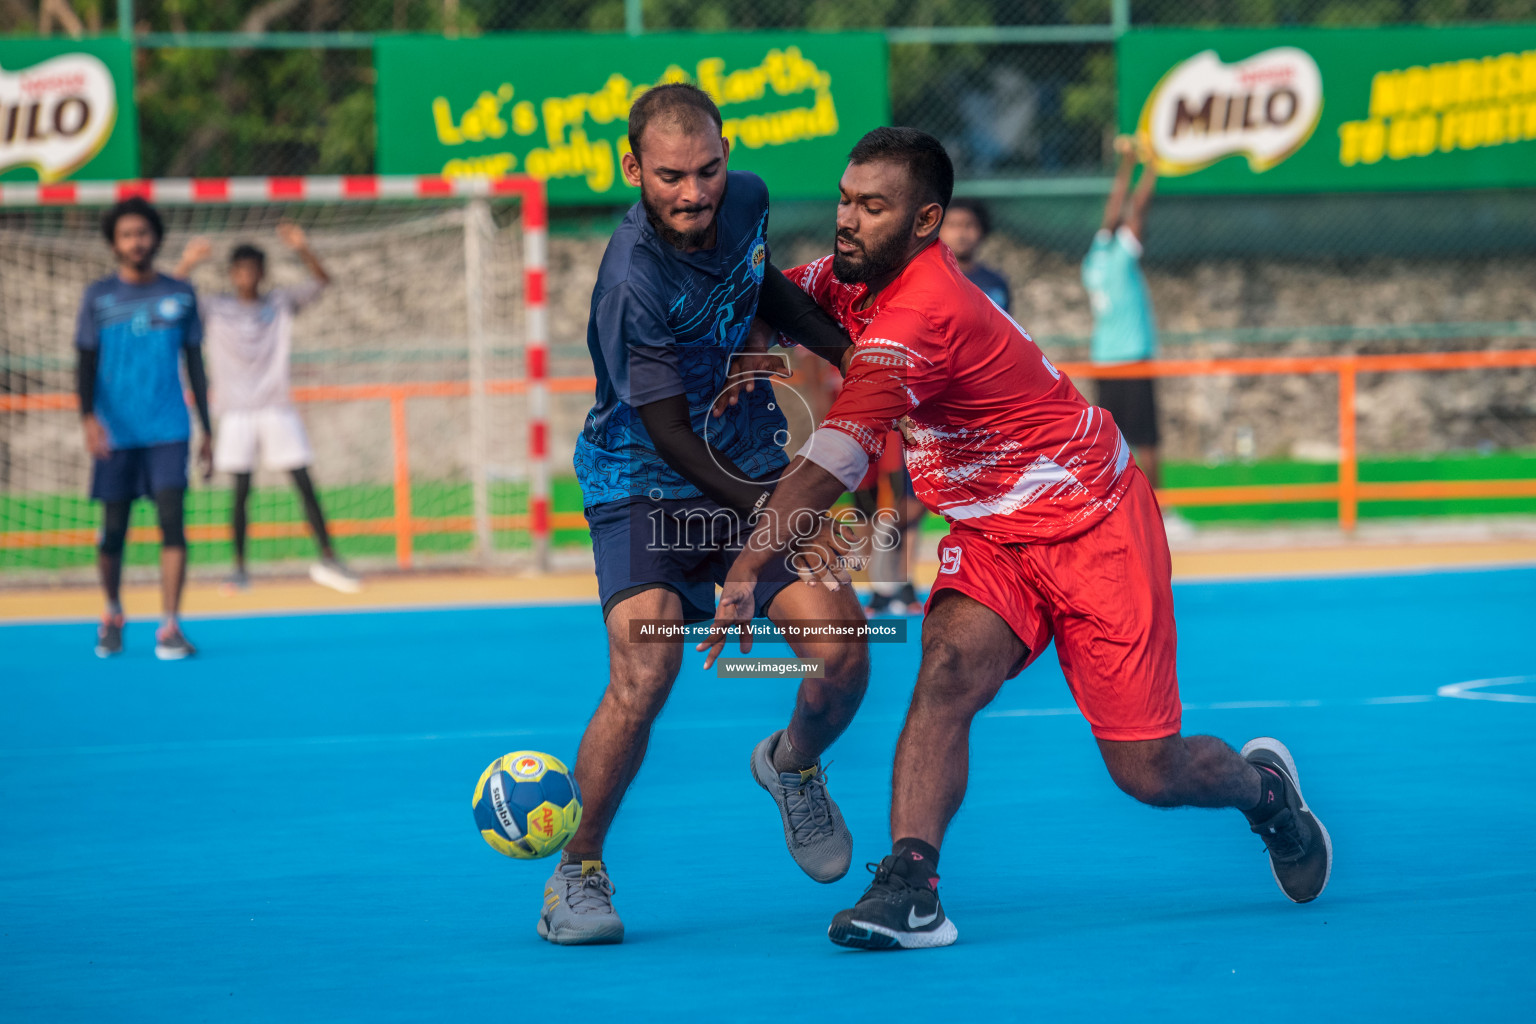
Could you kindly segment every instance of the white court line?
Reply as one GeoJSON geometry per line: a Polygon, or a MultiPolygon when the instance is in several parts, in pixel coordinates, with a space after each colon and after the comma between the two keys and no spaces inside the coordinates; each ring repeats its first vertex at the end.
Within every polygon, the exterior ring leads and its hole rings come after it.
{"type": "Polygon", "coordinates": [[[1503,677],[1465,681],[1446,685],[1438,688],[1437,695],[1443,697],[1509,703],[1521,703],[1536,704],[1536,695],[1482,692],[1486,688],[1519,685],[1525,683],[1536,683],[1536,676],[1528,676],[1503,677]]]}
{"type": "MultiPolygon", "coordinates": [[[[395,745],[476,739],[509,739],[535,735],[536,729],[441,732],[416,734],[371,734],[348,736],[276,737],[91,746],[0,750],[0,760],[57,756],[75,757],[270,748],[376,744],[395,745]]],[[[1234,701],[1182,705],[1183,712],[1303,708],[1379,706],[1431,702],[1437,698],[1434,694],[1412,694],[1344,700],[1315,699],[1234,701]]],[[[1536,676],[1523,676],[1458,683],[1439,688],[1438,696],[1520,703],[1536,703],[1536,696],[1479,693],[1475,687],[1536,681],[1536,676]]],[[[1079,716],[1077,707],[1053,707],[1049,708],[1021,708],[984,711],[979,717],[991,719],[1079,716]]],[[[760,724],[767,719],[712,720],[657,722],[657,729],[712,729],[760,724]]],[[[865,715],[860,722],[893,724],[900,719],[865,715]]],[[[552,730],[539,731],[547,736],[552,730]]]]}
{"type": "Polygon", "coordinates": [[[163,753],[281,747],[304,747],[376,743],[395,744],[476,739],[514,738],[535,735],[535,730],[516,730],[467,731],[418,734],[367,734],[346,736],[276,737],[189,741],[170,741],[155,743],[0,750],[0,759],[45,756],[89,756],[163,753]]]}
{"type": "MultiPolygon", "coordinates": [[[[363,614],[398,612],[478,610],[509,610],[597,606],[598,602],[589,597],[522,599],[515,598],[468,603],[436,602],[396,605],[386,604],[339,607],[202,611],[182,614],[183,621],[363,614]]],[[[1258,573],[1235,576],[1180,575],[1172,581],[1175,588],[1185,585],[1233,585],[1305,581],[1484,573],[1536,569],[1536,561],[1513,560],[1504,562],[1299,571],[1292,573],[1258,573]]],[[[0,619],[0,630],[13,626],[93,624],[99,623],[99,614],[63,615],[0,619]]]]}
{"type": "MultiPolygon", "coordinates": [[[[1437,698],[1432,694],[1413,694],[1343,700],[1305,699],[1294,700],[1280,699],[1216,702],[1201,704],[1184,703],[1181,708],[1185,712],[1361,706],[1371,706],[1430,702],[1437,698]]],[[[1041,717],[1081,714],[1076,707],[1055,708],[1027,708],[986,711],[979,717],[988,718],[1041,717]]]]}

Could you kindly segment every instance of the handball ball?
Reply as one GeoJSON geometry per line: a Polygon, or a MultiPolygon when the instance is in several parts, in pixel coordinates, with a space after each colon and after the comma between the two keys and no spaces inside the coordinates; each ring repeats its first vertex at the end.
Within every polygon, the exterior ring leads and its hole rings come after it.
{"type": "Polygon", "coordinates": [[[539,751],[518,751],[504,755],[491,763],[480,777],[473,795],[472,806],[476,824],[486,842],[496,851],[517,859],[537,859],[560,852],[575,833],[582,817],[579,789],[571,772],[559,759],[539,751]]]}

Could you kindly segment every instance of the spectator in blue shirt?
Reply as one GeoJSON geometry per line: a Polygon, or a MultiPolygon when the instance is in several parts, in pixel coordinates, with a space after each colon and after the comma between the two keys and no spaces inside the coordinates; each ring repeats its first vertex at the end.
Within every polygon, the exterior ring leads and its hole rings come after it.
{"type": "Polygon", "coordinates": [[[199,447],[199,463],[205,477],[211,473],[211,440],[206,377],[201,351],[202,329],[196,297],[190,285],[155,270],[154,261],[165,235],[160,215],[148,202],[137,196],[115,204],[103,218],[103,232],[117,262],[117,273],[90,284],[83,295],[76,328],[77,391],[86,447],[94,462],[89,496],[103,504],[103,524],[98,547],[98,566],[107,604],[95,650],[100,658],[122,652],[124,620],[119,590],[132,501],[143,496],[155,500],[162,539],[160,558],[162,618],[156,637],[156,657],[173,661],[196,653],[180,629],[178,618],[186,567],[184,508],[191,430],[179,368],[183,360],[203,431],[199,447]]]}
{"type": "Polygon", "coordinates": [[[991,217],[985,205],[973,199],[956,198],[947,209],[940,232],[940,238],[954,253],[962,273],[1005,312],[1011,313],[1011,294],[1008,280],[998,271],[979,262],[976,258],[976,252],[980,245],[991,233],[991,217]]]}

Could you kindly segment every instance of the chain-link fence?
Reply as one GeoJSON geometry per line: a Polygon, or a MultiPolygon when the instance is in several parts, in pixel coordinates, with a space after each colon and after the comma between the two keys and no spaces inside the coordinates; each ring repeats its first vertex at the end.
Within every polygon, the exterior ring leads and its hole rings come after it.
{"type": "Polygon", "coordinates": [[[517,31],[667,32],[805,28],[885,30],[890,39],[891,104],[895,121],[929,130],[949,145],[962,180],[1013,181],[1025,177],[1096,174],[1107,166],[1115,113],[1115,37],[1131,25],[1372,25],[1536,18],[1529,0],[1025,0],[355,0],[0,0],[0,33],[126,32],[139,44],[138,84],[145,176],[362,173],[374,168],[372,36],[392,32],[465,34],[517,31]]]}

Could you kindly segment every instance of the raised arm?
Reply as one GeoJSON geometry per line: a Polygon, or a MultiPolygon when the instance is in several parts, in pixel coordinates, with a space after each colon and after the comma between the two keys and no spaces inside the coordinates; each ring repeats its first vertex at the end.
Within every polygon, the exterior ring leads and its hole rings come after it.
{"type": "Polygon", "coordinates": [[[182,280],[188,280],[193,269],[199,264],[210,257],[212,249],[211,244],[208,239],[202,236],[196,236],[187,243],[176,266],[171,273],[173,277],[182,280]]]}
{"type": "Polygon", "coordinates": [[[1145,241],[1144,229],[1146,213],[1156,186],[1157,176],[1155,161],[1147,151],[1140,152],[1142,163],[1141,177],[1131,198],[1129,212],[1125,219],[1125,225],[1135,236],[1138,242],[1145,241]]]}
{"type": "Polygon", "coordinates": [[[1124,205],[1135,163],[1135,149],[1133,140],[1128,136],[1118,136],[1115,141],[1115,149],[1120,158],[1101,224],[1101,230],[1114,231],[1121,222],[1124,205]]]}
{"type": "Polygon", "coordinates": [[[278,224],[277,232],[281,241],[298,256],[314,279],[322,285],[329,285],[332,279],[309,245],[306,234],[301,227],[291,221],[283,221],[278,224]]]}

